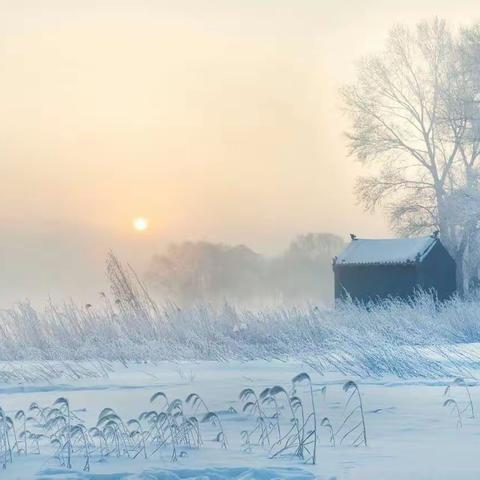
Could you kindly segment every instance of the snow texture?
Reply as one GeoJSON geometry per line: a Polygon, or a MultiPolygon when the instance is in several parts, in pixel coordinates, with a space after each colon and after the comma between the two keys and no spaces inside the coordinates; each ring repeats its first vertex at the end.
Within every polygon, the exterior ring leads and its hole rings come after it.
{"type": "Polygon", "coordinates": [[[170,470],[172,469],[161,469],[149,470],[136,474],[127,473],[97,474],[86,472],[71,471],[63,469],[47,469],[39,475],[38,480],[315,480],[314,475],[298,468],[261,468],[235,467],[222,467],[218,468],[184,469],[170,470]]]}
{"type": "Polygon", "coordinates": [[[421,261],[424,257],[438,240],[431,236],[426,237],[390,239],[354,239],[337,258],[336,265],[377,264],[406,264],[421,261]]]}
{"type": "MultiPolygon", "coordinates": [[[[288,457],[270,458],[268,449],[255,444],[250,452],[245,452],[241,445],[240,431],[255,427],[256,416],[242,412],[242,403],[237,396],[242,388],[251,387],[258,393],[268,386],[281,385],[290,389],[292,377],[303,370],[311,375],[319,418],[327,416],[336,430],[345,416],[346,394],[341,387],[348,378],[334,371],[321,376],[301,362],[260,361],[246,362],[232,362],[130,363],[126,366],[116,363],[109,378],[66,380],[29,385],[22,392],[12,385],[3,385],[2,406],[10,416],[20,408],[27,409],[33,400],[41,405],[51,405],[60,395],[68,398],[75,412],[89,425],[95,424],[101,408],[109,406],[125,418],[134,417],[142,410],[152,408],[149,398],[156,391],[163,390],[172,398],[184,398],[192,391],[198,392],[212,410],[220,414],[230,443],[227,451],[211,440],[212,432],[206,424],[201,424],[205,444],[198,450],[191,450],[174,464],[170,460],[170,451],[158,452],[147,459],[110,456],[105,458],[92,457],[90,472],[82,472],[83,459],[77,453],[72,460],[72,470],[68,471],[48,452],[48,440],[40,455],[30,455],[24,459],[18,454],[0,475],[1,479],[68,480],[353,480],[387,479],[392,480],[460,479],[465,480],[478,480],[478,452],[480,448],[480,421],[477,417],[480,405],[480,386],[476,380],[468,380],[476,416],[470,419],[468,410],[462,413],[463,427],[457,428],[456,419],[443,404],[445,387],[452,384],[452,379],[418,379],[402,380],[392,376],[358,380],[364,404],[369,446],[354,448],[347,443],[333,447],[329,444],[328,432],[321,427],[316,466],[304,464],[297,458],[288,457]],[[188,381],[182,372],[193,372],[188,381]],[[237,413],[225,412],[231,405],[237,413]],[[327,387],[325,396],[321,390],[323,386],[327,387]]],[[[468,396],[464,387],[452,386],[448,395],[457,401],[462,411],[467,404],[468,396]]],[[[282,407],[280,416],[285,427],[289,422],[289,410],[282,407]]],[[[300,386],[296,393],[303,398],[308,398],[308,388],[300,386]]],[[[479,344],[467,347],[476,350],[480,348],[479,344]]]]}

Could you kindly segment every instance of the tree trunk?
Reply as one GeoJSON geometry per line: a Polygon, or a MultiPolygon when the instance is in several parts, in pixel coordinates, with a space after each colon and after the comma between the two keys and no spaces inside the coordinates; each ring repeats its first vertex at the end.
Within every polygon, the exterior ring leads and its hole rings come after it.
{"type": "Polygon", "coordinates": [[[465,295],[465,286],[464,263],[463,252],[457,252],[457,255],[455,256],[456,268],[456,278],[457,292],[460,298],[463,298],[465,295]]]}
{"type": "Polygon", "coordinates": [[[439,229],[442,242],[456,262],[456,279],[457,293],[462,299],[466,293],[465,288],[465,276],[464,259],[467,242],[467,237],[465,232],[459,245],[449,222],[449,217],[447,209],[445,205],[443,192],[440,187],[436,187],[438,218],[439,229]]]}

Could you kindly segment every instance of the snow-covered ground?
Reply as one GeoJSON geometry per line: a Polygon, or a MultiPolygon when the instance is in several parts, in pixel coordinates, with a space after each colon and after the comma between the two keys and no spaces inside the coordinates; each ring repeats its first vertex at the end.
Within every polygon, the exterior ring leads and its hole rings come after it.
{"type": "MultiPolygon", "coordinates": [[[[185,450],[175,463],[171,462],[171,449],[165,448],[144,458],[140,455],[134,459],[124,456],[92,457],[89,473],[82,471],[84,460],[77,452],[72,459],[72,471],[61,466],[48,445],[42,447],[41,454],[24,456],[13,453],[13,461],[0,475],[4,479],[128,479],[269,480],[278,479],[299,480],[322,479],[478,479],[478,461],[476,456],[480,450],[480,389],[475,380],[468,380],[474,407],[478,407],[478,418],[471,419],[468,411],[462,413],[463,428],[457,428],[457,419],[444,404],[444,389],[453,379],[400,380],[393,377],[357,380],[364,404],[368,446],[352,447],[348,441],[341,446],[337,435],[337,445],[332,447],[327,429],[319,425],[319,441],[316,465],[306,465],[299,458],[290,456],[270,458],[268,446],[252,445],[250,453],[242,446],[241,431],[255,429],[256,415],[241,412],[245,402],[239,401],[239,393],[248,386],[259,393],[267,387],[282,385],[289,391],[293,376],[304,371],[310,374],[313,383],[318,420],[328,416],[335,430],[339,427],[349,409],[343,409],[348,394],[341,388],[349,378],[334,372],[321,376],[303,363],[291,361],[211,362],[145,363],[114,364],[112,372],[105,378],[59,379],[32,384],[0,384],[0,405],[11,417],[20,409],[27,410],[33,401],[44,407],[50,405],[59,397],[67,398],[73,411],[89,427],[95,425],[101,410],[109,406],[125,419],[138,417],[141,412],[153,409],[150,398],[155,392],[162,391],[171,399],[178,398],[184,400],[192,392],[199,394],[211,410],[221,418],[228,442],[228,450],[213,440],[215,432],[211,425],[199,423],[204,443],[198,450],[185,450]]],[[[464,386],[453,386],[448,395],[457,401],[461,409],[467,405],[468,395],[464,386]]],[[[296,394],[308,401],[308,392],[305,386],[299,386],[296,394]]],[[[288,428],[288,412],[281,408],[282,428],[288,428]]]]}

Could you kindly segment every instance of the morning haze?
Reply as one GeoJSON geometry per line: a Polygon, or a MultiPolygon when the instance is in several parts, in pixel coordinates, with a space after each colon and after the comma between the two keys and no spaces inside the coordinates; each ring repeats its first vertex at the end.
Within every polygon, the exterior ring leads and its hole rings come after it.
{"type": "Polygon", "coordinates": [[[72,296],[86,299],[102,288],[104,255],[110,248],[142,271],[150,257],[172,241],[199,240],[247,245],[265,255],[278,255],[299,232],[331,232],[345,237],[351,230],[372,237],[390,234],[383,216],[366,214],[354,199],[353,186],[363,168],[348,157],[342,132],[348,126],[339,106],[338,87],[353,79],[355,60],[380,48],[393,22],[416,23],[419,19],[440,14],[454,24],[469,22],[477,1],[408,1],[206,1],[4,1],[0,3],[0,111],[0,173],[1,177],[0,298],[2,305],[27,297],[35,301],[72,296]],[[138,216],[149,219],[149,228],[142,233],[132,229],[132,220],[138,216]]]}

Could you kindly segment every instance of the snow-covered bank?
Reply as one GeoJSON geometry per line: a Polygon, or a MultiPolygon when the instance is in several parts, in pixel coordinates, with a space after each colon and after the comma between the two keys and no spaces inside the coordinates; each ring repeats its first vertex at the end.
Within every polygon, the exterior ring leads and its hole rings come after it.
{"type": "MultiPolygon", "coordinates": [[[[452,383],[451,379],[410,379],[406,381],[393,377],[359,380],[359,384],[364,404],[369,447],[352,447],[348,442],[331,447],[328,430],[319,426],[319,444],[317,448],[317,465],[306,465],[297,457],[285,456],[270,458],[268,447],[252,444],[251,451],[245,451],[240,432],[255,428],[256,414],[242,412],[242,404],[237,395],[246,386],[258,392],[277,384],[290,389],[292,377],[302,370],[311,374],[319,418],[328,417],[335,430],[344,419],[346,395],[342,388],[348,377],[331,371],[322,377],[301,362],[260,361],[246,362],[223,362],[141,363],[128,365],[114,364],[108,379],[92,378],[19,386],[1,385],[1,405],[10,416],[20,409],[28,410],[33,401],[42,406],[52,405],[58,397],[67,397],[73,412],[89,426],[95,425],[101,410],[109,406],[125,419],[138,417],[141,412],[152,408],[150,398],[153,393],[163,390],[171,399],[178,398],[183,400],[192,392],[198,393],[211,409],[221,417],[228,441],[228,450],[213,440],[216,430],[205,424],[200,424],[204,442],[200,449],[189,449],[172,464],[170,451],[167,447],[145,458],[134,458],[92,455],[89,472],[83,472],[84,459],[79,451],[72,458],[72,471],[68,473],[51,454],[52,449],[44,438],[40,455],[13,455],[13,461],[2,474],[2,478],[85,479],[202,479],[274,480],[346,479],[470,479],[478,478],[476,454],[480,447],[480,419],[470,419],[467,411],[462,413],[463,428],[457,428],[455,416],[443,405],[445,387],[452,383]],[[325,396],[321,391],[327,385],[325,396]]],[[[467,405],[468,397],[464,387],[451,387],[449,394],[462,408],[467,405]]],[[[469,384],[475,410],[480,413],[480,389],[474,380],[469,384]]],[[[282,428],[288,426],[289,414],[281,408],[282,428]]],[[[306,389],[298,387],[298,396],[307,395],[306,389]]]]}
{"type": "MultiPolygon", "coordinates": [[[[334,310],[320,309],[312,305],[299,308],[279,307],[261,311],[252,311],[227,305],[216,307],[205,305],[182,309],[172,305],[161,306],[146,298],[137,295],[114,301],[103,295],[98,305],[79,307],[72,304],[59,306],[49,305],[45,311],[37,311],[27,304],[19,304],[14,309],[0,311],[0,361],[37,361],[34,378],[55,378],[70,373],[72,377],[102,375],[109,369],[102,361],[216,360],[295,359],[310,360],[319,372],[335,369],[348,375],[363,376],[392,374],[403,378],[423,376],[427,378],[468,374],[470,368],[480,366],[478,350],[459,349],[459,345],[480,341],[479,302],[475,300],[464,301],[456,300],[440,305],[427,296],[420,296],[412,303],[391,301],[370,309],[347,303],[334,310]],[[80,371],[66,361],[91,361],[80,371]]],[[[32,377],[11,365],[10,370],[0,369],[0,381],[30,381],[32,377]]]]}

